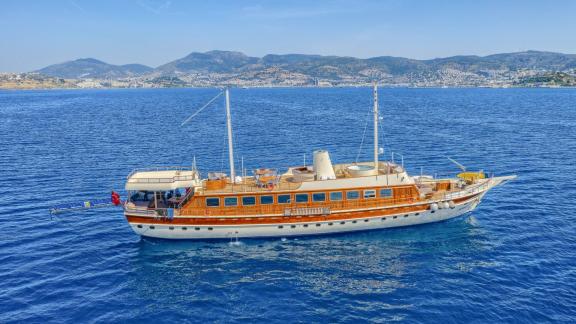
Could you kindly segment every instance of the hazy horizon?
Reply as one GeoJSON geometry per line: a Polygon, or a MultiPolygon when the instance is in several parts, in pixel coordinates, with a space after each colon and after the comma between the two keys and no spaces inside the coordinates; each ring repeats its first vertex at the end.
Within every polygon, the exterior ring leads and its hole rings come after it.
{"type": "Polygon", "coordinates": [[[313,3],[297,1],[291,3],[254,1],[189,2],[137,0],[123,2],[70,0],[49,2],[35,1],[5,1],[0,4],[0,36],[2,48],[0,52],[0,72],[29,72],[49,65],[82,58],[93,58],[117,65],[137,63],[155,67],[195,52],[218,50],[238,51],[250,56],[262,57],[267,54],[311,54],[358,57],[393,56],[417,59],[428,59],[461,55],[487,55],[531,50],[571,54],[576,52],[576,34],[568,32],[576,29],[576,20],[571,17],[576,8],[576,2],[568,1],[541,2],[516,0],[503,2],[488,0],[481,3],[450,1],[429,2],[414,0],[401,1],[345,0],[320,1],[313,3]]]}

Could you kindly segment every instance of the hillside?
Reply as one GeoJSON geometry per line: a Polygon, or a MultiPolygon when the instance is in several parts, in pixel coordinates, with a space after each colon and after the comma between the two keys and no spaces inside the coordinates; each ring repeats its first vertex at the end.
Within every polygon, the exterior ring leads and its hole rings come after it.
{"type": "Polygon", "coordinates": [[[120,78],[138,76],[151,72],[153,69],[147,66],[139,64],[115,65],[109,64],[93,58],[84,58],[53,65],[52,65],[36,71],[35,72],[48,76],[71,79],[90,78],[99,78],[103,79],[108,78],[120,78]]]}
{"type": "Polygon", "coordinates": [[[499,87],[531,85],[542,86],[567,86],[572,84],[568,79],[576,74],[576,55],[557,53],[534,51],[477,56],[472,55],[420,60],[399,57],[383,56],[364,59],[352,57],[293,54],[271,54],[260,57],[252,57],[240,52],[226,51],[211,51],[203,53],[193,52],[186,56],[161,65],[154,69],[141,64],[114,65],[90,58],[71,61],[49,66],[35,72],[46,76],[66,79],[93,80],[77,83],[87,86],[94,84],[105,87],[109,84],[120,84],[124,87],[153,87],[220,86],[224,85],[243,86],[331,86],[364,85],[376,80],[383,84],[399,86],[432,87],[463,87],[478,86],[499,87]],[[567,76],[557,82],[543,82],[531,81],[560,71],[567,76]],[[107,80],[105,84],[97,80],[107,80]]]}

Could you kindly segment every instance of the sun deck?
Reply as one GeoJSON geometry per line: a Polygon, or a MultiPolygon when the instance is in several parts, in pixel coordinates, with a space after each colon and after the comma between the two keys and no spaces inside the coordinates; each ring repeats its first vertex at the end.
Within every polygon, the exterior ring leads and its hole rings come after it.
{"type": "MultiPolygon", "coordinates": [[[[201,187],[196,190],[199,194],[209,195],[250,192],[264,192],[293,191],[306,188],[305,185],[315,182],[324,182],[330,180],[317,180],[314,176],[314,172],[311,167],[303,166],[290,167],[287,172],[269,181],[262,181],[254,176],[243,177],[241,181],[234,183],[227,179],[219,186],[215,188],[209,185],[209,180],[203,180],[201,187]]],[[[370,179],[375,178],[376,173],[369,175],[355,174],[349,171],[348,167],[355,166],[367,166],[372,167],[373,162],[362,162],[358,163],[354,163],[338,164],[334,165],[335,180],[342,179],[358,179],[360,184],[363,179],[370,179]]],[[[387,176],[405,174],[403,167],[391,162],[380,162],[378,176],[387,176]]]]}

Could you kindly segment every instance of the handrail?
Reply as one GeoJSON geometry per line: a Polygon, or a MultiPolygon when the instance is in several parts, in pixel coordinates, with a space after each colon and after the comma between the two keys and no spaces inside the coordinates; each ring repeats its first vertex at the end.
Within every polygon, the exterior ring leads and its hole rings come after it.
{"type": "Polygon", "coordinates": [[[137,168],[133,169],[127,177],[128,178],[129,178],[134,174],[138,172],[155,171],[168,171],[172,170],[181,171],[193,171],[194,169],[193,167],[181,166],[151,166],[153,167],[137,168]]]}
{"type": "Polygon", "coordinates": [[[184,204],[194,195],[194,189],[191,188],[188,192],[181,200],[178,204],[178,209],[181,209],[184,204]]]}

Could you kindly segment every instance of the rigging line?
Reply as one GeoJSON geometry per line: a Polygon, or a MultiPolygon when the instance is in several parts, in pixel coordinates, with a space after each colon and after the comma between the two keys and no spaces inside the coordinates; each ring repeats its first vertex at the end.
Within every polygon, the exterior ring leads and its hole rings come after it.
{"type": "Polygon", "coordinates": [[[184,125],[203,110],[207,107],[224,93],[225,92],[221,91],[213,98],[201,108],[194,113],[190,116],[183,122],[182,122],[180,126],[182,126],[184,125]]]}
{"type": "Polygon", "coordinates": [[[367,116],[366,116],[364,129],[360,146],[355,160],[356,162],[357,163],[362,150],[363,145],[366,133],[368,122],[369,121],[370,109],[368,109],[367,112],[367,116]]]}

